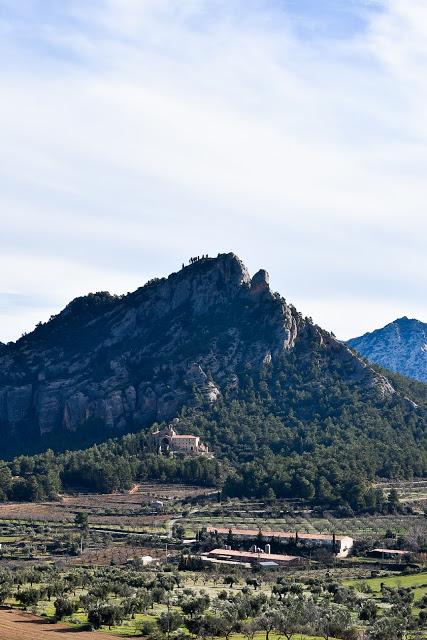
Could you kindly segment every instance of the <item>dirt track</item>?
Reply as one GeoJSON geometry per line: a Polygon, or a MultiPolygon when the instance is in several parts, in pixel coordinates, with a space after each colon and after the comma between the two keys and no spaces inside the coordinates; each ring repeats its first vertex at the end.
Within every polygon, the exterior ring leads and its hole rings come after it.
{"type": "Polygon", "coordinates": [[[15,610],[0,610],[0,640],[56,640],[70,638],[75,638],[81,640],[112,640],[114,636],[104,633],[78,632],[74,629],[61,624],[48,624],[41,618],[15,610]]]}

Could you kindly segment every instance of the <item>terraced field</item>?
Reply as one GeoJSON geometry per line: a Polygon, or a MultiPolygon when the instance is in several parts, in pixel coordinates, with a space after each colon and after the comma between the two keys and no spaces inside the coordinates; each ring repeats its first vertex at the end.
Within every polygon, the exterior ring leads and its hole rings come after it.
{"type": "Polygon", "coordinates": [[[135,486],[130,492],[121,494],[93,494],[79,493],[72,495],[62,495],[57,501],[38,503],[15,503],[11,502],[0,504],[0,522],[5,521],[70,524],[74,522],[75,515],[78,511],[88,513],[92,525],[116,525],[120,527],[137,528],[151,527],[156,528],[164,528],[164,522],[170,518],[164,513],[155,514],[149,504],[154,500],[163,501],[165,513],[173,507],[174,503],[190,497],[202,496],[210,490],[186,485],[165,485],[141,484],[135,486]]]}
{"type": "Polygon", "coordinates": [[[416,508],[423,509],[427,507],[427,479],[417,479],[410,481],[394,481],[377,483],[377,486],[383,489],[384,493],[388,494],[391,489],[396,489],[399,495],[399,497],[402,503],[410,505],[416,508]]]}
{"type": "Polygon", "coordinates": [[[346,518],[337,518],[332,515],[326,514],[322,517],[316,517],[309,511],[299,511],[287,514],[270,514],[258,503],[254,502],[223,504],[221,508],[213,509],[212,505],[203,507],[189,517],[183,520],[187,535],[194,535],[198,529],[208,526],[214,526],[232,528],[265,529],[266,527],[279,531],[297,530],[301,532],[312,533],[333,533],[352,536],[356,539],[377,539],[390,532],[397,536],[403,535],[415,527],[426,526],[426,521],[423,515],[409,515],[365,516],[346,518]]]}

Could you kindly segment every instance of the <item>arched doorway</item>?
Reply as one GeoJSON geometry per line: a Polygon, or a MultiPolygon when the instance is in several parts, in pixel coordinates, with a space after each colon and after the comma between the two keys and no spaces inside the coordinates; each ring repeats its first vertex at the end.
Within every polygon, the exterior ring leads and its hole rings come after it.
{"type": "Polygon", "coordinates": [[[168,454],[170,451],[170,439],[167,437],[163,437],[160,443],[160,452],[164,454],[168,454]]]}

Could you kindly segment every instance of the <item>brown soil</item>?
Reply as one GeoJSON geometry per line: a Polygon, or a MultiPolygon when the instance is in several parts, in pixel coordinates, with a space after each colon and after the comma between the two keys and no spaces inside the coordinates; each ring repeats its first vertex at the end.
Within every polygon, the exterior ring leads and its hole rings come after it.
{"type": "Polygon", "coordinates": [[[49,624],[42,618],[16,610],[3,610],[0,610],[0,640],[56,640],[70,638],[75,638],[81,640],[111,640],[112,635],[104,633],[78,632],[74,629],[61,624],[49,624]]]}
{"type": "Polygon", "coordinates": [[[164,514],[146,515],[140,512],[142,508],[155,499],[164,500],[166,505],[170,500],[182,499],[186,497],[208,493],[213,490],[204,488],[182,485],[168,485],[144,483],[133,487],[129,493],[107,495],[78,493],[71,495],[63,495],[57,502],[33,503],[8,503],[0,504],[0,523],[2,519],[32,520],[55,523],[73,523],[76,511],[83,511],[89,514],[91,525],[101,524],[108,525],[121,525],[138,527],[151,526],[159,526],[170,517],[164,514]]]}

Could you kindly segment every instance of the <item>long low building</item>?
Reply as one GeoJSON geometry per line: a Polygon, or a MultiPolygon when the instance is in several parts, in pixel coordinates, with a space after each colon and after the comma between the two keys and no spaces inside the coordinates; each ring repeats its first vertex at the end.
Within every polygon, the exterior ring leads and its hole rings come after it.
{"type": "Polygon", "coordinates": [[[235,560],[218,558],[214,556],[210,556],[207,554],[202,554],[200,557],[203,562],[213,564],[215,565],[238,566],[241,568],[247,568],[249,569],[253,566],[248,562],[244,562],[235,560]]]}
{"type": "Polygon", "coordinates": [[[296,532],[289,532],[266,530],[260,530],[227,528],[207,527],[207,532],[223,537],[232,534],[233,538],[243,540],[254,540],[261,534],[264,540],[270,541],[274,539],[285,541],[293,541],[302,543],[308,546],[320,547],[335,548],[336,557],[341,558],[347,557],[354,545],[354,540],[350,536],[322,534],[312,534],[296,532]]]}
{"type": "Polygon", "coordinates": [[[207,553],[202,555],[206,557],[224,561],[255,564],[266,562],[277,565],[285,565],[302,562],[302,558],[295,556],[275,554],[259,551],[260,552],[240,551],[228,549],[217,548],[207,553]]]}
{"type": "Polygon", "coordinates": [[[369,552],[368,555],[385,559],[401,559],[408,556],[411,552],[407,550],[384,549],[380,548],[376,548],[369,552]]]}

